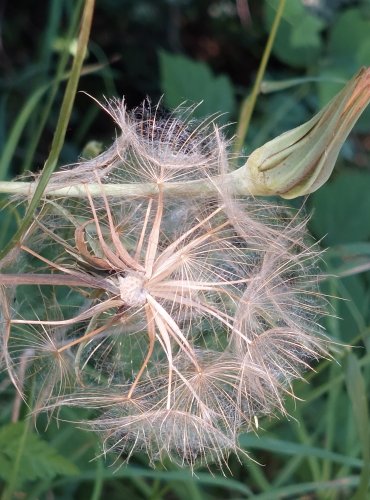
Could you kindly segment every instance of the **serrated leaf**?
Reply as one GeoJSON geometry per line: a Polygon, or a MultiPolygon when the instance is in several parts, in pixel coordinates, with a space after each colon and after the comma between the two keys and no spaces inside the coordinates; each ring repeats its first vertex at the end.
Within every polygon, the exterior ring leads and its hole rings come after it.
{"type": "Polygon", "coordinates": [[[203,62],[197,62],[181,55],[174,55],[161,51],[159,56],[161,79],[161,88],[164,94],[164,102],[170,108],[175,108],[185,101],[191,104],[204,102],[194,110],[194,117],[203,118],[214,113],[227,113],[219,118],[221,122],[226,122],[230,119],[230,115],[233,111],[235,106],[233,88],[229,79],[226,75],[216,76],[212,73],[209,67],[203,62]]]}
{"type": "MultiPolygon", "coordinates": [[[[34,433],[28,432],[20,460],[19,470],[17,478],[17,487],[29,481],[34,481],[38,479],[53,479],[56,475],[69,476],[78,474],[79,470],[73,463],[58,453],[58,451],[34,433]]],[[[0,476],[4,481],[8,481],[15,461],[23,434],[25,426],[24,422],[9,424],[0,428],[0,476]]]]}

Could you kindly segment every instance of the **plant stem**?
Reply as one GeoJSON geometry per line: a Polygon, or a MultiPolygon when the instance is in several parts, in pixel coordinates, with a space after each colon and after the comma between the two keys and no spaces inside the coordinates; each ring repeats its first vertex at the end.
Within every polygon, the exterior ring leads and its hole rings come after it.
{"type": "MultiPolygon", "coordinates": [[[[191,181],[163,183],[164,184],[148,183],[124,184],[106,184],[94,183],[88,184],[88,193],[93,197],[98,197],[104,195],[112,197],[123,197],[128,198],[158,195],[160,188],[166,196],[200,196],[215,195],[222,190],[229,189],[233,195],[267,195],[262,186],[255,184],[249,175],[245,165],[238,169],[227,174],[208,178],[191,181]]],[[[16,195],[31,196],[36,190],[37,182],[4,181],[0,183],[0,193],[4,193],[16,195]]],[[[65,196],[79,198],[83,198],[87,196],[87,192],[85,184],[76,184],[74,185],[59,187],[46,187],[43,197],[65,196]]]]}
{"type": "Polygon", "coordinates": [[[264,51],[256,77],[251,93],[246,97],[242,104],[241,109],[240,116],[237,128],[236,137],[234,145],[234,152],[239,153],[243,146],[257,98],[260,91],[262,81],[271,52],[276,35],[285,6],[286,0],[280,0],[267,42],[264,51]]]}

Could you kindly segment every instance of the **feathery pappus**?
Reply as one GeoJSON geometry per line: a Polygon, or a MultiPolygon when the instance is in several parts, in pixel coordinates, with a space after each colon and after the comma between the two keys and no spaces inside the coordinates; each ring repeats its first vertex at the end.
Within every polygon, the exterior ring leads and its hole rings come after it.
{"type": "Polygon", "coordinates": [[[130,113],[122,100],[110,101],[105,108],[119,128],[114,144],[94,159],[81,161],[52,175],[50,187],[82,186],[80,196],[45,196],[34,222],[21,241],[15,258],[2,267],[2,340],[3,362],[15,386],[23,395],[29,378],[36,382],[35,411],[60,412],[63,406],[87,408],[86,426],[101,434],[104,452],[115,451],[128,459],[135,451],[145,451],[152,463],[167,457],[182,465],[218,463],[222,467],[231,451],[239,452],[238,435],[253,430],[261,416],[284,412],[284,397],[292,394],[292,382],[310,367],[310,362],[326,355],[328,342],[318,322],[326,307],[317,287],[319,250],[306,232],[306,220],[292,209],[249,196],[236,196],[222,180],[231,169],[233,160],[227,140],[212,117],[202,122],[192,119],[192,108],[166,113],[147,102],[130,113]],[[111,196],[111,185],[133,187],[129,196],[111,196]],[[198,193],[192,188],[205,180],[214,189],[198,193]]]}

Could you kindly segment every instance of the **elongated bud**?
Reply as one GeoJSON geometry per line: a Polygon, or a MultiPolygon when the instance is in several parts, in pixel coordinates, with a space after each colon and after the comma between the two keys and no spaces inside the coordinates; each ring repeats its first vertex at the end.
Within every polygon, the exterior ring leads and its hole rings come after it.
{"type": "Polygon", "coordinates": [[[256,187],[252,191],[262,195],[279,195],[285,198],[293,198],[311,193],[319,188],[327,181],[331,174],[341,148],[354,125],[370,101],[370,68],[362,68],[330,102],[316,115],[306,123],[283,134],[265,144],[252,153],[245,166],[249,180],[256,187]]]}

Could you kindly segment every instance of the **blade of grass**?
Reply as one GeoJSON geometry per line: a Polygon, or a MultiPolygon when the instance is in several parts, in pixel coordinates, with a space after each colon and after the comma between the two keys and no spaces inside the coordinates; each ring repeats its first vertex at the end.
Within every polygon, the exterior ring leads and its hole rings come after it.
{"type": "MultiPolygon", "coordinates": [[[[252,494],[251,490],[244,484],[240,482],[230,478],[221,477],[198,471],[195,477],[188,470],[168,471],[152,470],[134,466],[129,466],[118,470],[104,469],[102,476],[106,480],[112,480],[120,478],[129,478],[136,477],[156,479],[168,482],[175,481],[194,481],[200,484],[207,485],[214,487],[224,488],[228,491],[232,490],[248,496],[252,494]]],[[[61,479],[53,482],[52,487],[57,487],[67,483],[86,481],[93,481],[95,478],[95,471],[82,472],[78,477],[70,477],[61,479]]],[[[39,491],[39,494],[44,493],[39,491]]]]}
{"type": "MultiPolygon", "coordinates": [[[[346,412],[346,416],[345,421],[347,422],[346,429],[346,437],[345,441],[341,439],[339,444],[343,446],[343,449],[347,451],[347,454],[353,457],[360,455],[360,444],[357,437],[356,427],[352,417],[352,410],[350,405],[347,405],[346,412]]],[[[343,464],[337,472],[336,471],[337,476],[345,476],[351,474],[351,468],[343,464]]],[[[344,396],[348,397],[346,392],[344,396]]]]}
{"type": "MultiPolygon", "coordinates": [[[[311,446],[312,440],[310,432],[307,428],[305,424],[305,420],[301,414],[301,408],[298,404],[296,408],[295,417],[300,425],[294,426],[294,428],[298,435],[300,441],[307,446],[311,446]]],[[[312,476],[315,481],[319,481],[321,476],[320,471],[321,467],[317,457],[311,455],[307,455],[307,460],[312,476]]]]}
{"type": "MultiPolygon", "coordinates": [[[[338,376],[324,384],[322,384],[316,389],[309,393],[309,394],[302,403],[303,405],[310,404],[316,399],[322,396],[331,389],[332,386],[334,385],[343,383],[345,379],[345,375],[342,373],[338,376]]],[[[358,360],[359,367],[363,367],[370,366],[370,353],[368,353],[364,356],[358,360]]],[[[356,336],[356,344],[359,339],[363,338],[370,333],[370,326],[361,331],[360,335],[356,336]]]]}
{"type": "MultiPolygon", "coordinates": [[[[329,392],[326,406],[326,410],[324,415],[326,427],[324,435],[325,435],[324,446],[327,451],[333,449],[336,432],[336,424],[338,408],[338,399],[342,388],[338,385],[334,385],[329,392]]],[[[321,478],[323,481],[328,480],[332,477],[332,460],[325,460],[322,466],[321,478]]],[[[332,380],[340,369],[337,365],[333,364],[329,371],[329,378],[332,380]]]]}
{"type": "Polygon", "coordinates": [[[10,163],[19,142],[20,138],[27,123],[40,100],[47,91],[50,86],[50,82],[40,87],[32,93],[23,107],[11,129],[0,159],[0,179],[4,179],[7,177],[10,163]]]}
{"type": "Polygon", "coordinates": [[[369,492],[370,470],[370,437],[368,403],[365,380],[364,381],[357,358],[350,352],[348,359],[346,378],[346,382],[348,393],[352,403],[353,413],[359,438],[362,445],[362,454],[364,461],[359,484],[353,500],[360,500],[366,498],[369,492]]]}
{"type": "Polygon", "coordinates": [[[247,449],[259,449],[268,451],[274,453],[296,456],[306,457],[310,456],[331,461],[334,463],[343,464],[350,467],[361,468],[363,467],[363,462],[362,460],[347,456],[332,452],[324,449],[302,444],[266,437],[259,437],[252,435],[246,434],[241,436],[240,441],[240,445],[247,449]]]}
{"type": "MultiPolygon", "coordinates": [[[[326,450],[332,450],[336,433],[337,407],[338,401],[341,390],[340,386],[337,385],[332,387],[329,392],[326,406],[325,419],[325,440],[324,445],[326,450]]],[[[340,336],[339,330],[338,319],[336,316],[332,315],[328,319],[329,330],[332,337],[339,340],[340,336]]],[[[332,298],[331,303],[334,310],[338,310],[337,305],[338,301],[337,296],[338,295],[337,284],[338,280],[329,280],[329,290],[332,298]]],[[[329,460],[325,460],[322,467],[321,481],[329,480],[332,476],[332,462],[329,460]]],[[[331,381],[334,378],[338,372],[338,367],[334,362],[329,369],[329,377],[331,381]]]]}
{"type": "Polygon", "coordinates": [[[14,233],[13,226],[17,227],[20,225],[22,216],[17,207],[13,206],[14,205],[9,205],[7,200],[0,200],[0,211],[1,209],[0,218],[1,229],[0,240],[0,249],[8,235],[8,231],[11,235],[13,231],[14,233]],[[10,228],[12,228],[12,232],[10,232],[10,228]]]}
{"type": "Polygon", "coordinates": [[[247,461],[249,462],[245,464],[248,468],[249,476],[251,480],[252,478],[261,491],[268,491],[270,488],[270,483],[266,477],[264,473],[263,467],[261,467],[261,465],[256,463],[252,461],[247,461]]]}
{"type": "Polygon", "coordinates": [[[334,498],[353,498],[348,495],[348,490],[356,486],[359,482],[359,476],[348,476],[329,481],[316,481],[291,485],[282,488],[274,489],[266,493],[258,494],[251,497],[255,500],[274,500],[278,499],[281,500],[287,498],[303,498],[303,494],[314,492],[329,491],[327,492],[334,491],[338,495],[334,498]]]}
{"type": "Polygon", "coordinates": [[[69,121],[83,63],[87,48],[90,32],[94,8],[95,0],[86,0],[82,16],[80,33],[78,39],[76,51],[72,66],[71,73],[66,88],[49,156],[46,162],[42,173],[21,225],[11,240],[0,253],[0,260],[16,245],[31,222],[36,208],[46,187],[51,175],[55,168],[63,145],[69,121]]]}
{"type": "MultiPolygon", "coordinates": [[[[42,86],[43,82],[47,83],[50,79],[50,69],[54,51],[55,41],[57,37],[59,24],[62,18],[63,10],[63,3],[56,0],[51,0],[49,4],[47,21],[45,27],[46,28],[39,46],[39,54],[38,61],[34,64],[38,70],[33,80],[26,80],[25,84],[28,90],[30,81],[34,84],[36,88],[42,86]]],[[[22,143],[22,149],[25,149],[24,158],[30,157],[32,150],[37,150],[35,145],[37,132],[41,125],[43,112],[40,105],[40,109],[35,110],[30,117],[27,130],[27,137],[22,143]]],[[[24,164],[30,165],[33,158],[33,154],[31,159],[27,159],[24,164]]],[[[22,167],[21,172],[27,171],[29,167],[22,167]]],[[[65,59],[65,64],[67,63],[68,55],[65,59]]],[[[61,56],[58,61],[61,62],[62,58],[61,56]]],[[[67,53],[66,49],[64,52],[67,53]]]]}
{"type": "Polygon", "coordinates": [[[285,465],[281,467],[278,474],[272,483],[272,485],[275,489],[281,487],[286,484],[292,484],[294,481],[294,474],[301,464],[304,458],[305,457],[299,456],[293,456],[285,465]]]}
{"type": "Polygon", "coordinates": [[[345,304],[353,319],[354,325],[357,325],[359,332],[364,331],[366,324],[366,320],[363,316],[363,313],[359,309],[353,299],[351,294],[345,285],[342,280],[337,280],[338,295],[340,293],[340,297],[345,300],[344,304],[345,304]]]}
{"type": "MultiPolygon", "coordinates": [[[[22,134],[37,106],[45,94],[50,89],[50,85],[58,87],[60,83],[70,77],[69,73],[64,72],[52,81],[38,88],[29,98],[19,114],[10,132],[1,157],[0,158],[0,179],[5,179],[7,176],[11,160],[19,143],[22,134]]],[[[43,124],[43,116],[40,120],[40,128],[35,131],[34,141],[32,141],[33,145],[26,153],[27,158],[22,166],[22,171],[27,170],[30,166],[30,162],[33,158],[34,150],[38,143],[39,139],[38,135],[42,130],[45,124],[43,124]]],[[[97,65],[90,65],[83,68],[80,75],[88,74],[97,71],[100,67],[97,65]]],[[[50,110],[46,108],[52,105],[48,101],[45,110],[45,119],[50,110]]],[[[16,186],[18,182],[9,182],[10,186],[16,186]]]]}
{"type": "MultiPolygon", "coordinates": [[[[24,424],[24,428],[19,444],[15,458],[12,468],[9,480],[7,485],[4,489],[0,500],[12,500],[14,497],[15,490],[17,486],[17,481],[22,457],[26,444],[28,435],[31,431],[31,425],[32,419],[26,417],[24,424]]],[[[30,396],[30,401],[32,401],[34,396],[35,388],[35,380],[34,378],[31,385],[30,396]]]]}
{"type": "MultiPolygon", "coordinates": [[[[51,88],[50,97],[56,92],[62,80],[69,77],[63,74],[68,61],[69,53],[67,46],[60,57],[56,72],[56,76],[52,81],[38,86],[38,87],[29,97],[18,116],[10,132],[0,160],[0,179],[5,179],[10,166],[10,162],[19,143],[22,134],[27,124],[36,112],[36,108],[44,95],[51,88]]],[[[41,59],[44,63],[42,67],[44,73],[48,71],[50,55],[51,38],[55,32],[56,16],[60,15],[59,8],[51,7],[51,19],[48,23],[48,31],[44,43],[42,44],[41,59]]],[[[79,0],[74,12],[73,16],[66,39],[71,41],[77,28],[77,23],[81,13],[82,0],[79,0]]],[[[38,141],[39,129],[43,123],[43,118],[36,123],[40,123],[32,135],[31,145],[26,152],[26,157],[30,157],[33,153],[38,141]]],[[[29,168],[29,160],[27,159],[24,164],[22,170],[29,168]]],[[[48,102],[49,98],[45,109],[49,106],[48,102]]],[[[55,3],[59,5],[59,2],[52,2],[55,3]]]]}
{"type": "Polygon", "coordinates": [[[101,494],[103,489],[103,484],[104,482],[102,472],[104,469],[104,465],[102,457],[98,456],[96,459],[96,464],[95,477],[93,489],[90,499],[91,500],[98,500],[101,498],[101,494]]]}
{"type": "Polygon", "coordinates": [[[8,99],[8,95],[4,91],[0,97],[0,144],[5,144],[6,131],[7,129],[5,115],[6,117],[5,109],[6,111],[6,104],[8,99]]]}

